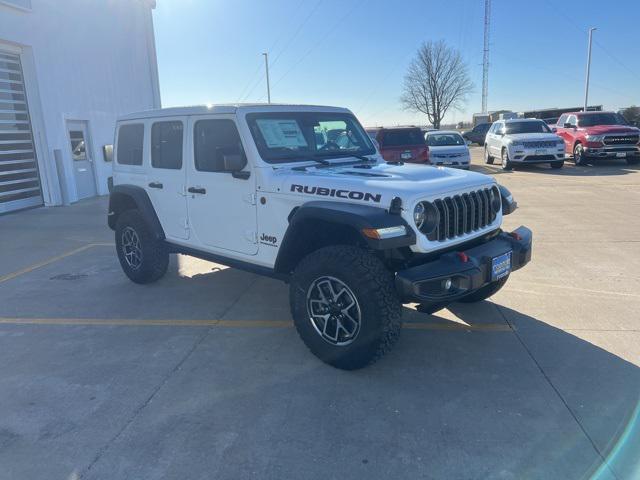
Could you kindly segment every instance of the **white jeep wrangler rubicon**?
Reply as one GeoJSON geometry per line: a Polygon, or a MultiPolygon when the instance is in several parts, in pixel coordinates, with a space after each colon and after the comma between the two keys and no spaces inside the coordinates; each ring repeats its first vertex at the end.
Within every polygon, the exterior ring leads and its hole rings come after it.
{"type": "Polygon", "coordinates": [[[290,307],[297,331],[310,350],[325,362],[343,369],[361,368],[382,356],[399,336],[402,303],[418,302],[424,311],[434,311],[454,301],[475,302],[491,296],[503,286],[510,273],[530,261],[532,234],[525,226],[507,234],[500,229],[503,215],[513,212],[516,205],[510,193],[490,176],[446,168],[384,162],[361,125],[348,109],[316,106],[242,105],[165,109],[128,115],[117,122],[108,222],[115,233],[117,254],[125,274],[136,283],[156,282],[166,272],[170,253],[181,253],[284,280],[290,284],[290,307]]]}

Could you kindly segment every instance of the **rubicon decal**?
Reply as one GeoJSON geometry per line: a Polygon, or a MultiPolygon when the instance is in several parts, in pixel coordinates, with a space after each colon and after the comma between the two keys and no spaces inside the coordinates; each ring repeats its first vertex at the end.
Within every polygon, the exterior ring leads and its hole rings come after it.
{"type": "Polygon", "coordinates": [[[322,196],[342,198],[347,199],[369,201],[377,203],[380,203],[382,196],[381,194],[340,189],[332,189],[321,187],[302,185],[292,184],[290,191],[292,192],[303,193],[322,196]]]}

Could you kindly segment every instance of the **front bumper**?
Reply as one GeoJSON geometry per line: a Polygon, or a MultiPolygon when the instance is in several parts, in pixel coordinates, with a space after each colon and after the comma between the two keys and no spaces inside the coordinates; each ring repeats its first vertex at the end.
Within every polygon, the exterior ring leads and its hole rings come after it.
{"type": "Polygon", "coordinates": [[[537,149],[539,150],[511,147],[509,157],[512,162],[532,163],[545,163],[559,161],[563,161],[565,157],[564,147],[556,149],[537,149]]]}
{"type": "Polygon", "coordinates": [[[622,158],[620,159],[629,158],[636,158],[640,157],[640,147],[629,145],[630,146],[602,147],[584,147],[584,155],[593,158],[602,158],[609,159],[622,158]]]}
{"type": "Polygon", "coordinates": [[[444,254],[436,260],[403,270],[398,272],[395,279],[396,289],[403,303],[418,302],[449,302],[468,294],[486,285],[491,283],[491,265],[492,259],[512,250],[511,263],[511,272],[520,269],[530,261],[532,246],[532,233],[530,229],[522,226],[510,233],[502,232],[490,241],[462,252],[452,252],[444,254]],[[450,278],[451,284],[450,289],[445,289],[444,284],[450,278]]]}

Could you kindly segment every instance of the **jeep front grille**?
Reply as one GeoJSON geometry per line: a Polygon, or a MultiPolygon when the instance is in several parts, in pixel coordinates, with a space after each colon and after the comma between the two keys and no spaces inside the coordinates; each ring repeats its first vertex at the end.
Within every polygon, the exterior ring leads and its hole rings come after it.
{"type": "Polygon", "coordinates": [[[484,228],[495,220],[496,214],[491,207],[490,194],[490,189],[484,189],[435,200],[433,204],[439,212],[439,222],[437,228],[426,237],[430,240],[444,241],[455,238],[484,228]]]}
{"type": "Polygon", "coordinates": [[[640,138],[639,134],[632,134],[630,135],[609,135],[604,137],[604,145],[633,145],[638,143],[640,138]]]}

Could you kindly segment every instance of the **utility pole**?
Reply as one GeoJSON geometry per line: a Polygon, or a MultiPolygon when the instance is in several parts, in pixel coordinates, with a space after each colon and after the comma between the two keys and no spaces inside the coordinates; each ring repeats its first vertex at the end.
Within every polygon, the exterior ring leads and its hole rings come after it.
{"type": "Polygon", "coordinates": [[[588,102],[588,97],[590,74],[591,57],[592,47],[592,34],[597,28],[593,27],[589,29],[588,46],[588,53],[586,71],[585,91],[584,102],[584,107],[583,111],[587,112],[588,102]]]}
{"type": "Polygon", "coordinates": [[[263,53],[263,54],[265,61],[266,78],[267,92],[267,96],[268,102],[270,105],[271,101],[270,90],[269,69],[268,58],[268,53],[263,53]]]}
{"type": "Polygon", "coordinates": [[[487,113],[488,80],[489,68],[489,45],[490,23],[491,0],[485,0],[484,30],[483,68],[482,95],[482,113],[487,113]]]}

